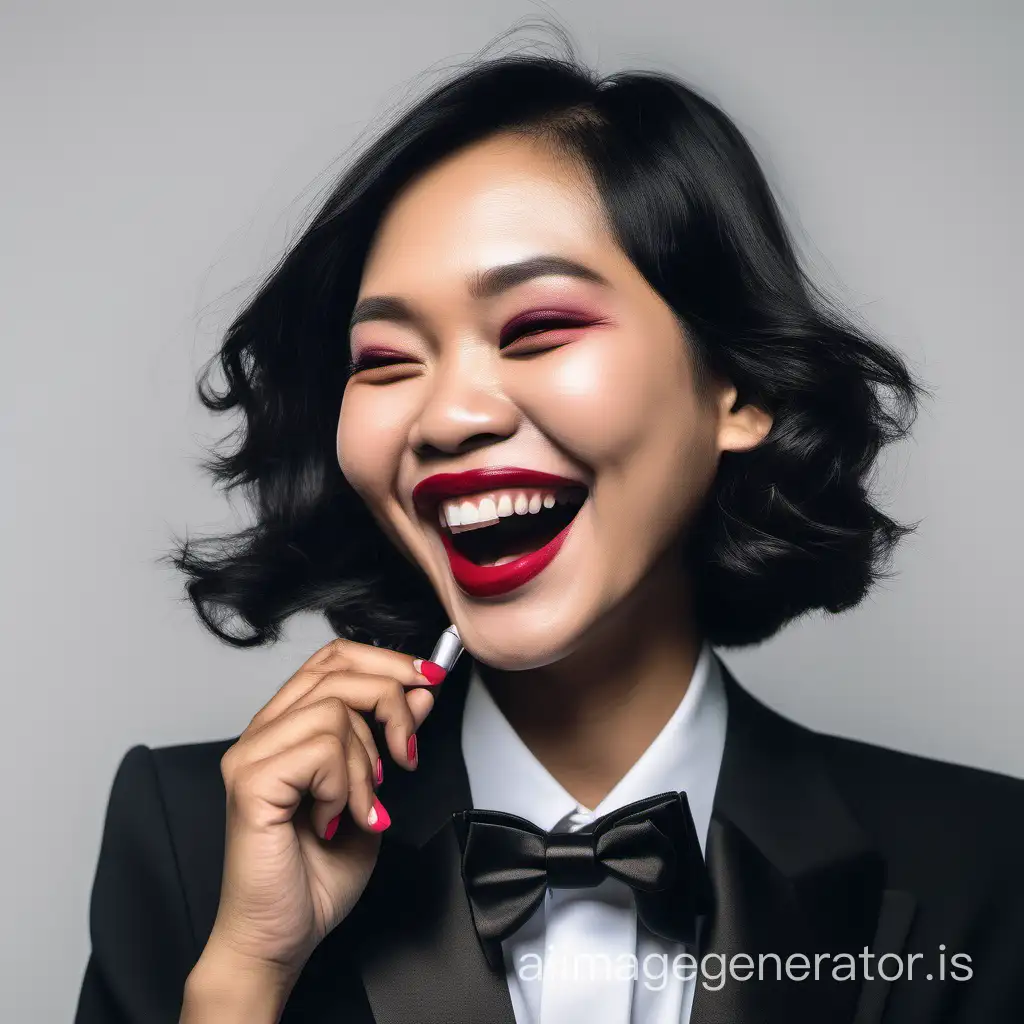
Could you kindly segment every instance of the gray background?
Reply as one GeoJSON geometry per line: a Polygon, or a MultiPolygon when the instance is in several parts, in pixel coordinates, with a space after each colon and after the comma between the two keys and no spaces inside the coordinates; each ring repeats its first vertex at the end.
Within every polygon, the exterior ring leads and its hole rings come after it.
{"type": "Polygon", "coordinates": [[[3,521],[0,774],[3,802],[0,1020],[69,1021],[88,951],[87,907],[107,795],[117,763],[127,748],[232,736],[329,632],[319,619],[298,620],[277,649],[242,652],[223,647],[198,628],[171,572],[155,564],[173,530],[229,527],[238,517],[196,468],[202,445],[228,428],[199,409],[192,380],[234,311],[300,224],[336,162],[384,109],[435,80],[420,73],[472,54],[519,17],[553,11],[576,36],[582,56],[607,72],[626,65],[670,69],[707,92],[737,119],[763,160],[809,262],[825,284],[903,351],[936,391],[911,442],[885,462],[878,486],[893,514],[923,523],[897,556],[898,575],[852,614],[802,622],[762,648],[726,657],[742,679],[769,704],[812,726],[944,759],[1024,776],[1019,648],[1020,381],[1024,375],[1015,307],[1020,303],[1021,63],[1022,19],[1011,3],[966,3],[562,2],[549,9],[524,2],[302,2],[50,3],[0,4],[0,304],[3,521]]]}

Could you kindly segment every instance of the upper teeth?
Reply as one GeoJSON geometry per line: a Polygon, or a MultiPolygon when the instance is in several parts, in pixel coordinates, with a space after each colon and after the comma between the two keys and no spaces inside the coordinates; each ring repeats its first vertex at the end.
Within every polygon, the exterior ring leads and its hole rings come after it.
{"type": "Polygon", "coordinates": [[[439,510],[440,524],[455,533],[492,525],[502,518],[514,515],[536,514],[542,507],[547,508],[569,501],[567,492],[538,489],[532,490],[504,490],[443,502],[439,510]]]}

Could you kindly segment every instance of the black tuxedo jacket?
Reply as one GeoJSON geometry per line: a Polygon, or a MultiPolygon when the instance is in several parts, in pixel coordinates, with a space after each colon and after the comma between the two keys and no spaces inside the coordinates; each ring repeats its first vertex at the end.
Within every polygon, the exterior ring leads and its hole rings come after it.
{"type": "MultiPolygon", "coordinates": [[[[699,979],[690,1024],[1020,1024],[1024,1013],[1024,782],[812,732],[771,711],[743,690],[723,666],[729,707],[728,731],[706,851],[717,906],[704,927],[701,954],[751,955],[731,962],[736,978],[715,981],[717,957],[699,979]],[[791,959],[791,979],[776,980],[775,961],[765,961],[764,980],[757,980],[758,953],[791,959]],[[858,955],[856,980],[834,980],[832,967],[851,961],[829,958],[840,952],[858,955]],[[805,954],[808,979],[799,980],[805,954]]],[[[451,814],[471,805],[460,747],[460,720],[470,662],[467,656],[445,683],[434,711],[419,731],[420,766],[416,772],[390,771],[380,794],[392,817],[372,880],[354,911],[315,951],[296,984],[281,1021],[311,1024],[514,1024],[505,978],[487,968],[468,913],[451,814]]],[[[210,934],[219,901],[226,809],[219,760],[233,740],[155,749],[137,745],[126,754],[113,782],[91,902],[91,947],[75,1024],[160,1024],[178,1021],[184,985],[210,934]]]]}

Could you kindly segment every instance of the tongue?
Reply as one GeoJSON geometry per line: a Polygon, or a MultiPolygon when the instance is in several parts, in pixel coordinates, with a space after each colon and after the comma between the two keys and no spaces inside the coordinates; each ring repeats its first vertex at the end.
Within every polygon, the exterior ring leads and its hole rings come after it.
{"type": "Polygon", "coordinates": [[[486,561],[479,563],[483,566],[492,567],[506,564],[531,553],[540,547],[535,547],[512,554],[504,555],[494,561],[486,561]]]}

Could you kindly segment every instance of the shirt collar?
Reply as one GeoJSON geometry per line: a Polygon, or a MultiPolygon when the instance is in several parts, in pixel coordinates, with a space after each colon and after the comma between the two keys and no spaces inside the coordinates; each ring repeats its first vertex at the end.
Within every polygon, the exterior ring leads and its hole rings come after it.
{"type": "MultiPolygon", "coordinates": [[[[702,849],[705,845],[725,742],[727,707],[720,665],[709,644],[703,644],[690,684],[670,719],[633,766],[593,811],[600,816],[631,802],[665,791],[685,791],[702,849]]],[[[474,807],[496,810],[522,817],[549,831],[566,815],[583,809],[537,760],[496,705],[473,666],[464,707],[461,742],[474,807]]]]}

